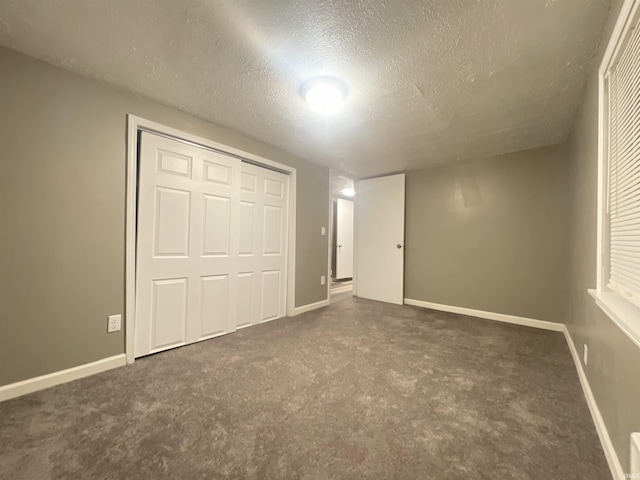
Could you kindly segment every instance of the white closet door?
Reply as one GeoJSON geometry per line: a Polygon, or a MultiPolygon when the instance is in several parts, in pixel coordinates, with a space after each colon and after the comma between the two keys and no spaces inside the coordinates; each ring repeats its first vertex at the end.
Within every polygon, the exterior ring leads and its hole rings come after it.
{"type": "Polygon", "coordinates": [[[246,163],[242,163],[240,189],[238,278],[237,319],[237,327],[241,328],[281,317],[286,314],[286,287],[288,200],[288,176],[284,174],[246,163]]]}
{"type": "Polygon", "coordinates": [[[237,314],[238,262],[241,164],[239,160],[212,151],[148,133],[142,133],[140,150],[137,249],[135,351],[136,357],[235,331],[237,314]]]}
{"type": "Polygon", "coordinates": [[[352,201],[343,199],[337,199],[336,240],[336,279],[344,279],[353,277],[353,244],[354,222],[354,206],[352,201]]]}

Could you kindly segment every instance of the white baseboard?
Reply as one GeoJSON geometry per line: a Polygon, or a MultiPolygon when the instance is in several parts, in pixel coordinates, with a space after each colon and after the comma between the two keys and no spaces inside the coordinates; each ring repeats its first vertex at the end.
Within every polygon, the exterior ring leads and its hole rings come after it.
{"type": "Polygon", "coordinates": [[[555,331],[564,332],[564,324],[504,314],[483,311],[460,307],[456,307],[417,300],[405,298],[404,304],[442,311],[466,315],[486,319],[508,323],[555,331]]]}
{"type": "Polygon", "coordinates": [[[321,301],[295,308],[294,311],[294,316],[310,311],[330,305],[330,301],[331,300],[327,299],[321,301]]]}
{"type": "Polygon", "coordinates": [[[126,354],[121,354],[93,362],[64,370],[36,377],[0,387],[0,401],[3,401],[74,380],[126,365],[126,354]]]}
{"type": "Polygon", "coordinates": [[[568,329],[564,328],[564,334],[576,367],[581,385],[599,437],[613,478],[615,480],[623,480],[626,478],[618,457],[612,443],[605,424],[598,407],[586,376],[580,358],[568,329]]]}

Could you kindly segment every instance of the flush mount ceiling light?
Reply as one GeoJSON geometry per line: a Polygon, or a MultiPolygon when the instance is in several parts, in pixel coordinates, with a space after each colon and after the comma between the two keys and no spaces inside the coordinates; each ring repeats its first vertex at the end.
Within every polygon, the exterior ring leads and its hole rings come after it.
{"type": "Polygon", "coordinates": [[[324,115],[332,114],[338,111],[342,105],[347,94],[347,87],[341,80],[331,77],[318,77],[305,82],[301,87],[301,93],[308,103],[312,110],[319,114],[324,115]]]}
{"type": "Polygon", "coordinates": [[[349,187],[344,189],[340,192],[345,196],[352,197],[355,195],[355,191],[354,188],[349,187]]]}

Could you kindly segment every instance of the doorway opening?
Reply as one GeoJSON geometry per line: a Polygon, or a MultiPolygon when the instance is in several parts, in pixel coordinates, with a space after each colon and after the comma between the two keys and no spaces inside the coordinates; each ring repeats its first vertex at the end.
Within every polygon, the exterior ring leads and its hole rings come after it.
{"type": "Polygon", "coordinates": [[[354,244],[354,179],[332,170],[331,175],[331,210],[330,261],[330,271],[329,294],[330,302],[333,303],[353,297],[354,244]]]}

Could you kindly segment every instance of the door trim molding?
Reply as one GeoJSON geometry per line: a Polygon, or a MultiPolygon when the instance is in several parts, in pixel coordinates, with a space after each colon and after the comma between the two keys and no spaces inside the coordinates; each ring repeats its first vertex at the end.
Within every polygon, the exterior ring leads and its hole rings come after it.
{"type": "Polygon", "coordinates": [[[560,332],[564,332],[564,324],[505,314],[484,311],[452,306],[405,298],[403,304],[441,311],[466,315],[486,319],[536,328],[560,332]]]}
{"type": "Polygon", "coordinates": [[[126,365],[126,359],[125,354],[119,354],[89,363],[39,376],[0,387],[0,402],[34,392],[72,381],[126,365]]]}
{"type": "Polygon", "coordinates": [[[333,215],[333,176],[334,170],[330,168],[329,171],[329,221],[326,229],[327,237],[327,254],[326,287],[327,300],[330,302],[331,298],[331,289],[330,289],[332,278],[332,274],[336,274],[332,270],[332,260],[333,252],[332,254],[333,242],[333,224],[334,220],[333,215]]]}
{"type": "Polygon", "coordinates": [[[127,114],[127,135],[126,139],[127,151],[126,194],[125,271],[125,343],[126,363],[134,363],[135,308],[136,294],[135,288],[136,272],[137,183],[138,179],[138,132],[144,131],[156,134],[232,156],[252,164],[276,170],[289,175],[289,192],[286,276],[287,274],[286,309],[285,315],[295,316],[295,299],[296,211],[296,168],[201,137],[130,114],[127,114]]]}

